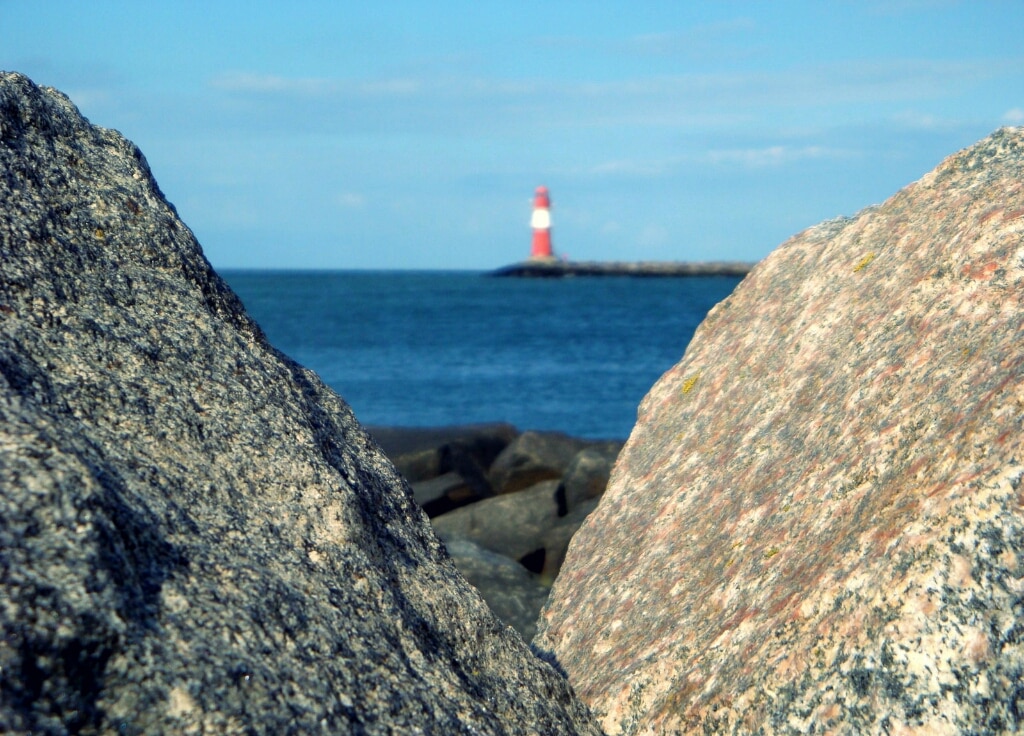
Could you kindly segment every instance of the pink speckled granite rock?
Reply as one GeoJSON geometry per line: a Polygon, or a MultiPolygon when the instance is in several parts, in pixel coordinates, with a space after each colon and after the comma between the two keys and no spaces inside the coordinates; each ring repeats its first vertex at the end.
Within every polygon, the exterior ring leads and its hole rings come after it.
{"type": "Polygon", "coordinates": [[[558,659],[579,694],[596,709],[609,733],[990,733],[1019,729],[1024,718],[1024,429],[1024,129],[1003,129],[947,161],[879,207],[809,229],[780,246],[707,316],[681,362],[657,383],[640,406],[638,422],[617,463],[607,493],[575,539],[542,619],[537,644],[558,659]]]}

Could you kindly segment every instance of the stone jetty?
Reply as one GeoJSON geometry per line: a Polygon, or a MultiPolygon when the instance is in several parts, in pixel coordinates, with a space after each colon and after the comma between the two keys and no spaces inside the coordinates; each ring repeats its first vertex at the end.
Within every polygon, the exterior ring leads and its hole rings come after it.
{"type": "Polygon", "coordinates": [[[537,258],[510,265],[491,271],[487,275],[495,277],[546,278],[559,278],[579,276],[676,277],[717,276],[745,276],[753,267],[754,263],[727,261],[701,262],[633,261],[629,262],[603,261],[565,261],[553,258],[537,258]]]}

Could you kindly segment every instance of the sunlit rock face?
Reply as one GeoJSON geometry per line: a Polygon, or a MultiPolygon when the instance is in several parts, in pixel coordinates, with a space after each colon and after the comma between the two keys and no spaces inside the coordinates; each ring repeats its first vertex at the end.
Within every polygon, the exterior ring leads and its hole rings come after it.
{"type": "Polygon", "coordinates": [[[606,495],[575,538],[542,620],[537,644],[557,657],[578,693],[598,712],[609,733],[992,733],[1018,729],[1024,716],[1024,488],[1024,129],[1002,129],[943,164],[878,207],[812,228],[783,243],[707,316],[681,361],[656,384],[640,406],[637,426],[618,460],[606,495]]]}
{"type": "Polygon", "coordinates": [[[117,133],[90,125],[64,96],[16,74],[0,76],[0,733],[93,733],[150,734],[247,733],[471,734],[596,733],[598,729],[557,672],[533,656],[519,636],[499,622],[460,576],[401,479],[343,402],[314,375],[274,350],[221,279],[211,270],[192,234],[162,196],[140,151],[117,133]]]}

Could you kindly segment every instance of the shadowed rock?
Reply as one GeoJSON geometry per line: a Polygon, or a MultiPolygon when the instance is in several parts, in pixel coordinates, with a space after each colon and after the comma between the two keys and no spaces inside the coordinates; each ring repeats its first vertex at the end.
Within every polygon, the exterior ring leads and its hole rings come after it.
{"type": "Polygon", "coordinates": [[[519,563],[505,556],[486,549],[466,539],[452,539],[446,541],[446,546],[459,570],[473,586],[477,588],[492,610],[506,623],[511,626],[526,639],[532,639],[535,634],[538,615],[547,598],[549,589],[541,584],[538,576],[530,572],[519,563]]]}
{"type": "Polygon", "coordinates": [[[490,482],[495,491],[500,494],[516,492],[532,486],[542,481],[561,478],[576,454],[588,445],[587,441],[556,432],[525,431],[517,437],[497,456],[489,470],[490,482]]]}
{"type": "Polygon", "coordinates": [[[15,74],[0,73],[0,667],[0,731],[22,733],[598,733],[564,681],[493,615],[456,570],[398,475],[343,402],[311,373],[274,350],[206,260],[192,235],[162,196],[140,152],[116,132],[90,126],[64,96],[15,74]]]}
{"type": "Polygon", "coordinates": [[[541,481],[529,489],[488,499],[457,509],[432,520],[434,529],[443,540],[466,539],[494,552],[519,560],[537,550],[543,549],[545,533],[559,522],[558,507],[555,497],[558,480],[541,481]]]}
{"type": "Polygon", "coordinates": [[[614,462],[622,446],[621,443],[606,443],[605,445],[586,448],[578,453],[571,461],[564,474],[559,491],[563,497],[564,513],[569,513],[586,502],[600,497],[605,491],[614,462]]]}
{"type": "Polygon", "coordinates": [[[999,733],[1020,730],[1024,705],[1024,512],[1024,349],[1024,129],[1004,129],[958,154],[878,207],[804,231],[773,252],[703,321],[681,362],[656,384],[641,405],[637,425],[617,462],[606,494],[574,539],[542,620],[537,646],[556,655],[579,694],[599,712],[609,733],[999,733]]]}
{"type": "Polygon", "coordinates": [[[488,468],[519,432],[511,425],[502,423],[433,428],[376,427],[370,430],[401,474],[412,483],[417,502],[429,516],[433,517],[494,495],[494,490],[488,478],[488,468]]]}

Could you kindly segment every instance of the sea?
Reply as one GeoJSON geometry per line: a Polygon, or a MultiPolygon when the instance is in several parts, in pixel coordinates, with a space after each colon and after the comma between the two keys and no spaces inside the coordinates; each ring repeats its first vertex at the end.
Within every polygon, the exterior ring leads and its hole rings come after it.
{"type": "Polygon", "coordinates": [[[640,401],[661,375],[679,361],[700,322],[712,307],[731,293],[741,278],[720,276],[675,278],[588,277],[556,279],[497,278],[473,271],[219,271],[276,348],[315,372],[350,404],[361,423],[373,426],[433,427],[505,421],[522,430],[551,430],[591,439],[626,439],[632,429],[640,401]]]}

